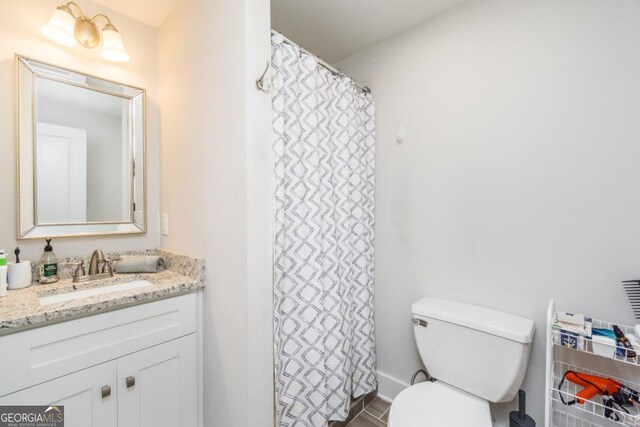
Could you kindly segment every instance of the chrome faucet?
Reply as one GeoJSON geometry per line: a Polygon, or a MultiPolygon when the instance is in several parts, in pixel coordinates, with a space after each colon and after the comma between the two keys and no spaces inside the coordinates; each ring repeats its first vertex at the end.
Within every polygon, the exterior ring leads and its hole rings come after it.
{"type": "Polygon", "coordinates": [[[88,274],[85,273],[84,262],[79,262],[73,277],[73,282],[81,282],[106,278],[113,277],[113,272],[109,261],[101,250],[97,249],[93,252],[90,261],[88,274]]]}

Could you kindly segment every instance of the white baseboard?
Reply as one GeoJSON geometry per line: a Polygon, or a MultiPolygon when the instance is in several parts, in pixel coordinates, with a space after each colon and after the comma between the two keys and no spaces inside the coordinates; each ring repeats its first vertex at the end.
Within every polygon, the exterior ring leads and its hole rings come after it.
{"type": "Polygon", "coordinates": [[[381,371],[377,371],[378,381],[378,396],[382,399],[391,402],[401,391],[410,386],[410,384],[381,371]]]}

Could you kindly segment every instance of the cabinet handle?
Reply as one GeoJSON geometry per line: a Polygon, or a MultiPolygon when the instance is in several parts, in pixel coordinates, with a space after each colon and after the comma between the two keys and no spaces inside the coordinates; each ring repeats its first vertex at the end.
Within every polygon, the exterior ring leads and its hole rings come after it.
{"type": "Polygon", "coordinates": [[[111,394],[111,387],[107,385],[101,388],[101,395],[103,399],[109,397],[111,394]]]}
{"type": "Polygon", "coordinates": [[[130,376],[126,378],[126,384],[127,388],[130,388],[134,386],[135,384],[135,377],[131,376],[130,376]]]}

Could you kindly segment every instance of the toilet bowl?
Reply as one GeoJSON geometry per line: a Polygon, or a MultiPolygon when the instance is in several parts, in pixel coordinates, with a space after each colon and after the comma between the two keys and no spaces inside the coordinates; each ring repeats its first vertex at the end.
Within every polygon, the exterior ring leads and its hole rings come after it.
{"type": "Polygon", "coordinates": [[[522,384],[528,363],[535,327],[534,321],[515,315],[467,304],[441,299],[425,297],[412,305],[414,335],[421,358],[429,373],[435,380],[414,385],[400,392],[391,404],[388,427],[492,427],[492,420],[489,403],[511,402],[522,384]]]}
{"type": "Polygon", "coordinates": [[[489,402],[485,400],[441,382],[425,382],[410,387],[402,391],[394,400],[389,414],[388,427],[436,427],[440,426],[455,427],[491,427],[492,423],[489,402]]]}

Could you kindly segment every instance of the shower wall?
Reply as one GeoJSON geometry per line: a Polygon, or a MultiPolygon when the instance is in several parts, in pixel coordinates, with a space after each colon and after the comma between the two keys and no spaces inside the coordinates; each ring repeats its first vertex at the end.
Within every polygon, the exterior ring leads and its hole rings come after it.
{"type": "MultiPolygon", "coordinates": [[[[534,318],[538,329],[524,389],[528,391],[530,409],[539,426],[543,423],[544,383],[544,317],[549,298],[555,298],[559,309],[587,313],[594,317],[636,323],[619,281],[640,276],[639,168],[640,148],[640,55],[632,54],[640,43],[640,8],[634,0],[590,0],[536,1],[474,0],[335,64],[345,72],[372,87],[377,106],[376,237],[376,330],[381,393],[392,398],[420,366],[409,320],[411,303],[424,295],[452,298],[534,318]],[[400,125],[406,127],[406,140],[399,145],[394,138],[400,125]]],[[[507,425],[506,414],[513,404],[493,407],[499,425],[507,425]]]]}

